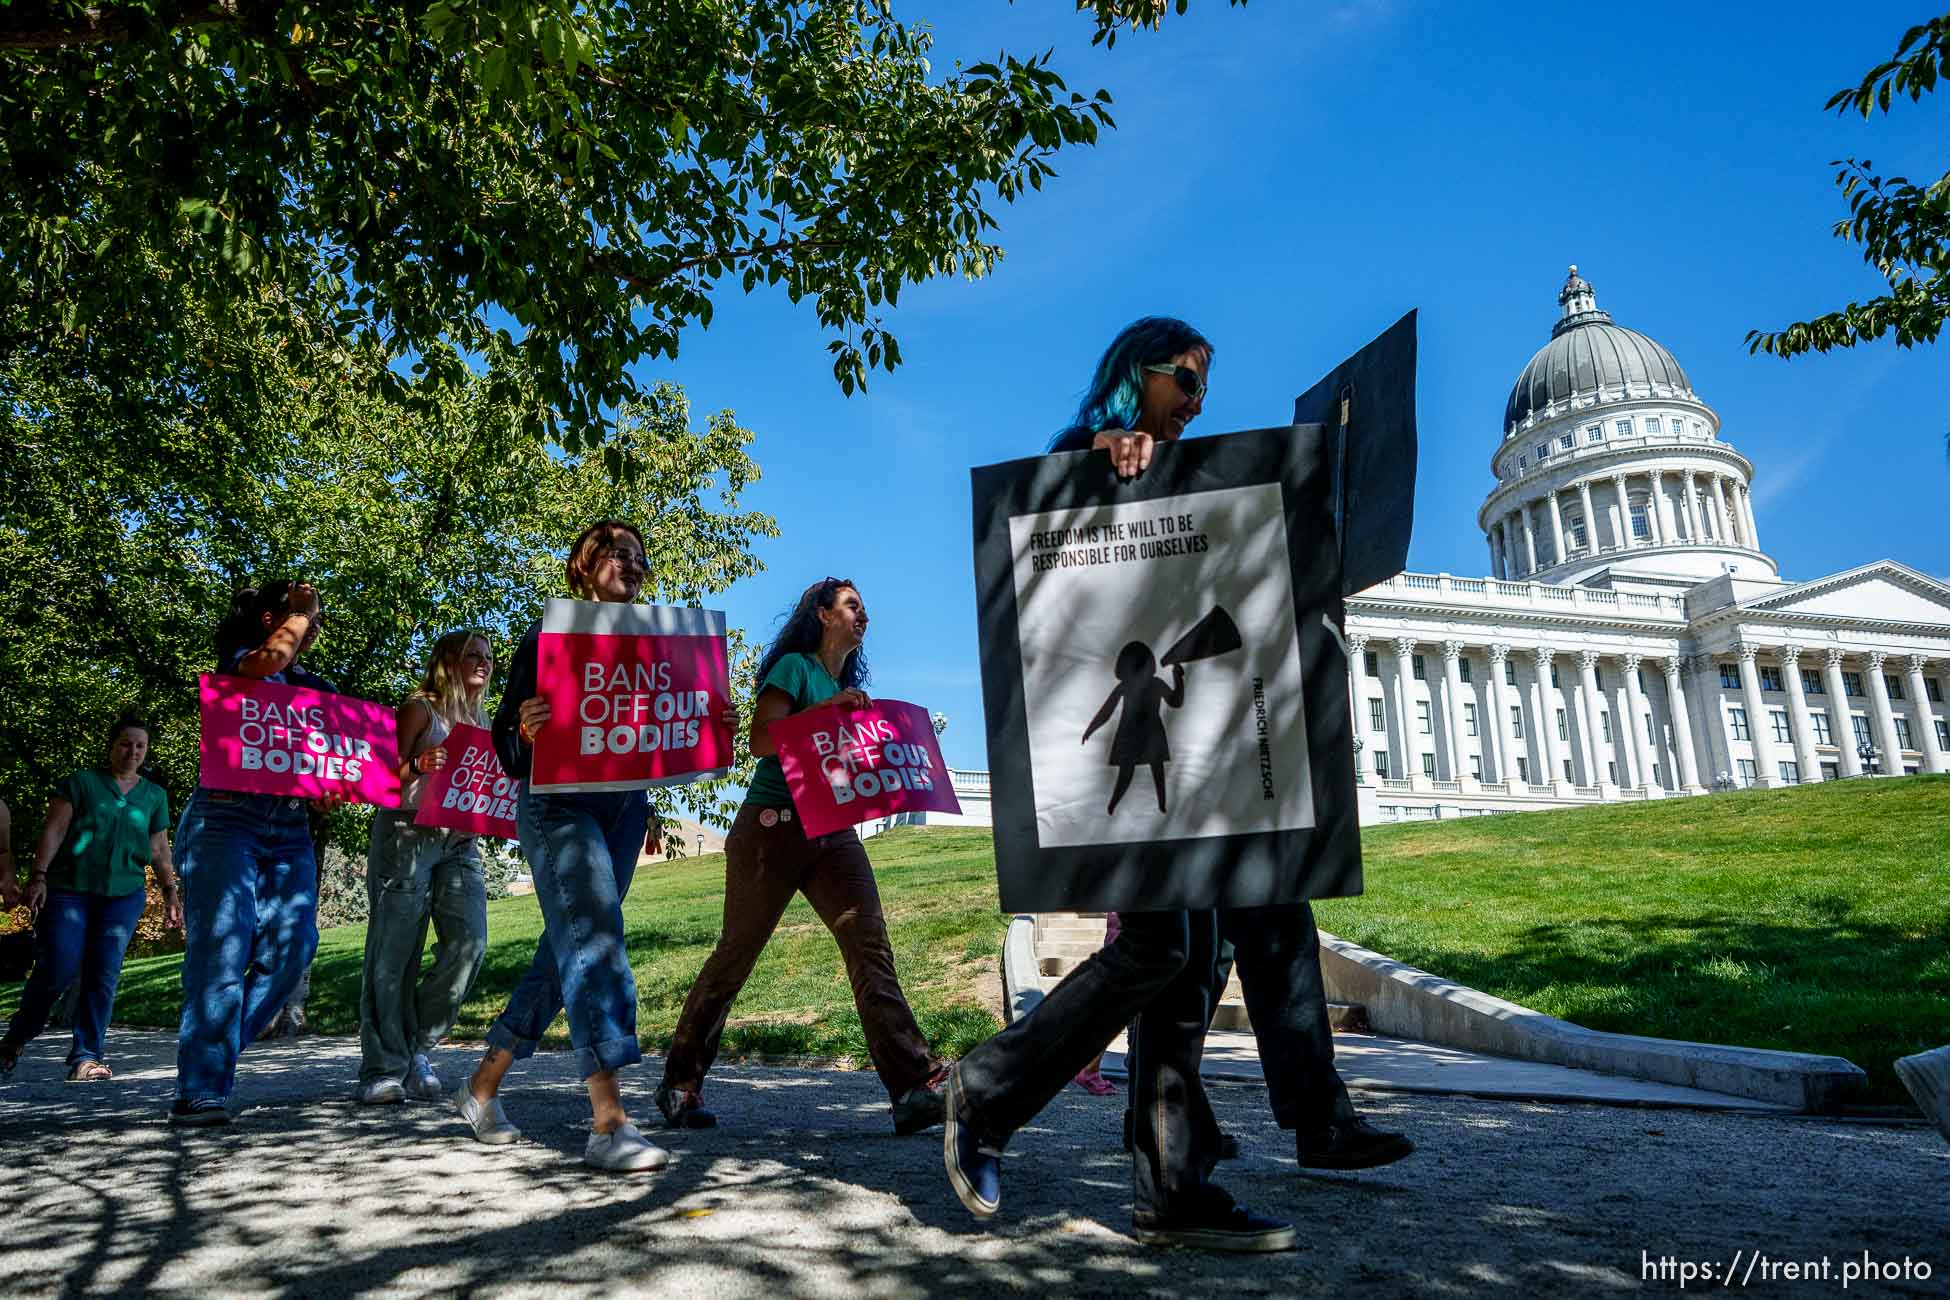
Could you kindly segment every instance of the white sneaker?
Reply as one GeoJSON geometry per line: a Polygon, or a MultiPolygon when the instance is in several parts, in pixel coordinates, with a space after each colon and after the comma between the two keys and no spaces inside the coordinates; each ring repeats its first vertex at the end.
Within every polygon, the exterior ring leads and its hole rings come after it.
{"type": "Polygon", "coordinates": [[[356,1089],[354,1099],[358,1104],[372,1106],[403,1103],[406,1094],[400,1082],[395,1079],[383,1076],[362,1081],[356,1089]]]}
{"type": "Polygon", "coordinates": [[[592,1132],[585,1148],[584,1163],[592,1167],[615,1172],[636,1172],[660,1169],[669,1162],[669,1153],[646,1139],[632,1124],[625,1123],[609,1133],[592,1132]]]}
{"type": "Polygon", "coordinates": [[[416,1054],[403,1082],[404,1094],[415,1101],[436,1102],[447,1097],[444,1086],[425,1054],[416,1054]]]}
{"type": "Polygon", "coordinates": [[[474,1098],[467,1084],[463,1084],[453,1095],[452,1100],[455,1110],[470,1127],[476,1140],[489,1145],[507,1144],[519,1140],[522,1132],[510,1122],[497,1096],[484,1104],[474,1098]]]}

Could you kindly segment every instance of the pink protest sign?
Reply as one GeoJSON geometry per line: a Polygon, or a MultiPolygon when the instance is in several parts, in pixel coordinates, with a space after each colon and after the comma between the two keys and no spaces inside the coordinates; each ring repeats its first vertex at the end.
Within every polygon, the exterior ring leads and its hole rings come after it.
{"type": "Polygon", "coordinates": [[[517,838],[515,800],[519,784],[505,774],[493,746],[489,730],[472,725],[456,725],[443,743],[447,754],[447,764],[426,776],[415,821],[419,825],[437,827],[513,840],[517,838]]]}
{"type": "Polygon", "coordinates": [[[725,618],[720,611],[551,599],[545,610],[538,646],[538,693],[549,700],[553,715],[536,736],[529,783],[537,791],[616,790],[680,784],[727,774],[733,764],[733,728],[719,721],[730,701],[725,618]]]}
{"type": "Polygon", "coordinates": [[[284,685],[253,678],[206,674],[199,676],[201,715],[199,783],[210,789],[306,798],[334,795],[355,802],[397,808],[401,796],[393,710],[376,703],[334,693],[284,685]]]}
{"type": "Polygon", "coordinates": [[[929,713],[918,705],[892,700],[877,700],[864,710],[825,705],[773,722],[770,731],[805,835],[822,835],[883,816],[921,810],[960,813],[929,713]]]}

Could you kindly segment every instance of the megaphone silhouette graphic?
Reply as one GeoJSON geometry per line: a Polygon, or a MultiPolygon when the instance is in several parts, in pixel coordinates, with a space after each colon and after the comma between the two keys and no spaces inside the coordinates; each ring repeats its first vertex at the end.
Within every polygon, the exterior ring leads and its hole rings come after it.
{"type": "Polygon", "coordinates": [[[1221,607],[1216,606],[1165,652],[1160,661],[1164,666],[1173,666],[1186,662],[1215,657],[1240,649],[1243,643],[1239,632],[1231,616],[1221,607]]]}

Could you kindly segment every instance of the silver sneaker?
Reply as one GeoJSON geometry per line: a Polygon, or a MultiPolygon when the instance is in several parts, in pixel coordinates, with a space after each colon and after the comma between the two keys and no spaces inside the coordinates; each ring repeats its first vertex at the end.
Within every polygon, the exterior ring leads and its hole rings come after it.
{"type": "Polygon", "coordinates": [[[398,1104],[405,1100],[406,1093],[399,1080],[382,1076],[361,1081],[355,1092],[354,1099],[357,1104],[372,1106],[398,1104]]]}
{"type": "Polygon", "coordinates": [[[617,1172],[638,1172],[659,1169],[669,1162],[669,1153],[646,1139],[632,1124],[625,1123],[609,1133],[591,1132],[585,1150],[584,1163],[594,1168],[617,1172]]]}
{"type": "Polygon", "coordinates": [[[486,1144],[495,1145],[516,1142],[521,1136],[520,1130],[509,1121],[497,1096],[484,1104],[473,1097],[468,1085],[464,1084],[453,1094],[452,1102],[457,1113],[470,1127],[476,1140],[486,1144]]]}
{"type": "Polygon", "coordinates": [[[416,1054],[403,1082],[404,1094],[410,1099],[423,1102],[438,1102],[447,1096],[444,1085],[424,1054],[416,1054]]]}

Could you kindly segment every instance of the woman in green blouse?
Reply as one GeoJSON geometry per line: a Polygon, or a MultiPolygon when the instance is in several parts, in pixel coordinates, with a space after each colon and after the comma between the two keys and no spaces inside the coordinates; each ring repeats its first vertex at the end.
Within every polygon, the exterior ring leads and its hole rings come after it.
{"type": "Polygon", "coordinates": [[[74,773],[60,784],[51,800],[27,886],[18,889],[10,872],[0,877],[0,901],[10,905],[24,901],[36,919],[37,958],[18,1009],[0,1043],[0,1073],[11,1073],[23,1046],[44,1030],[52,1007],[68,985],[79,980],[72,1049],[68,1057],[69,1081],[103,1081],[112,1075],[103,1058],[103,1045],[124,954],[146,904],[146,866],[156,866],[169,928],[182,927],[168,836],[169,808],[165,790],[139,773],[149,749],[150,733],[144,722],[124,717],[111,730],[106,764],[74,773]]]}

